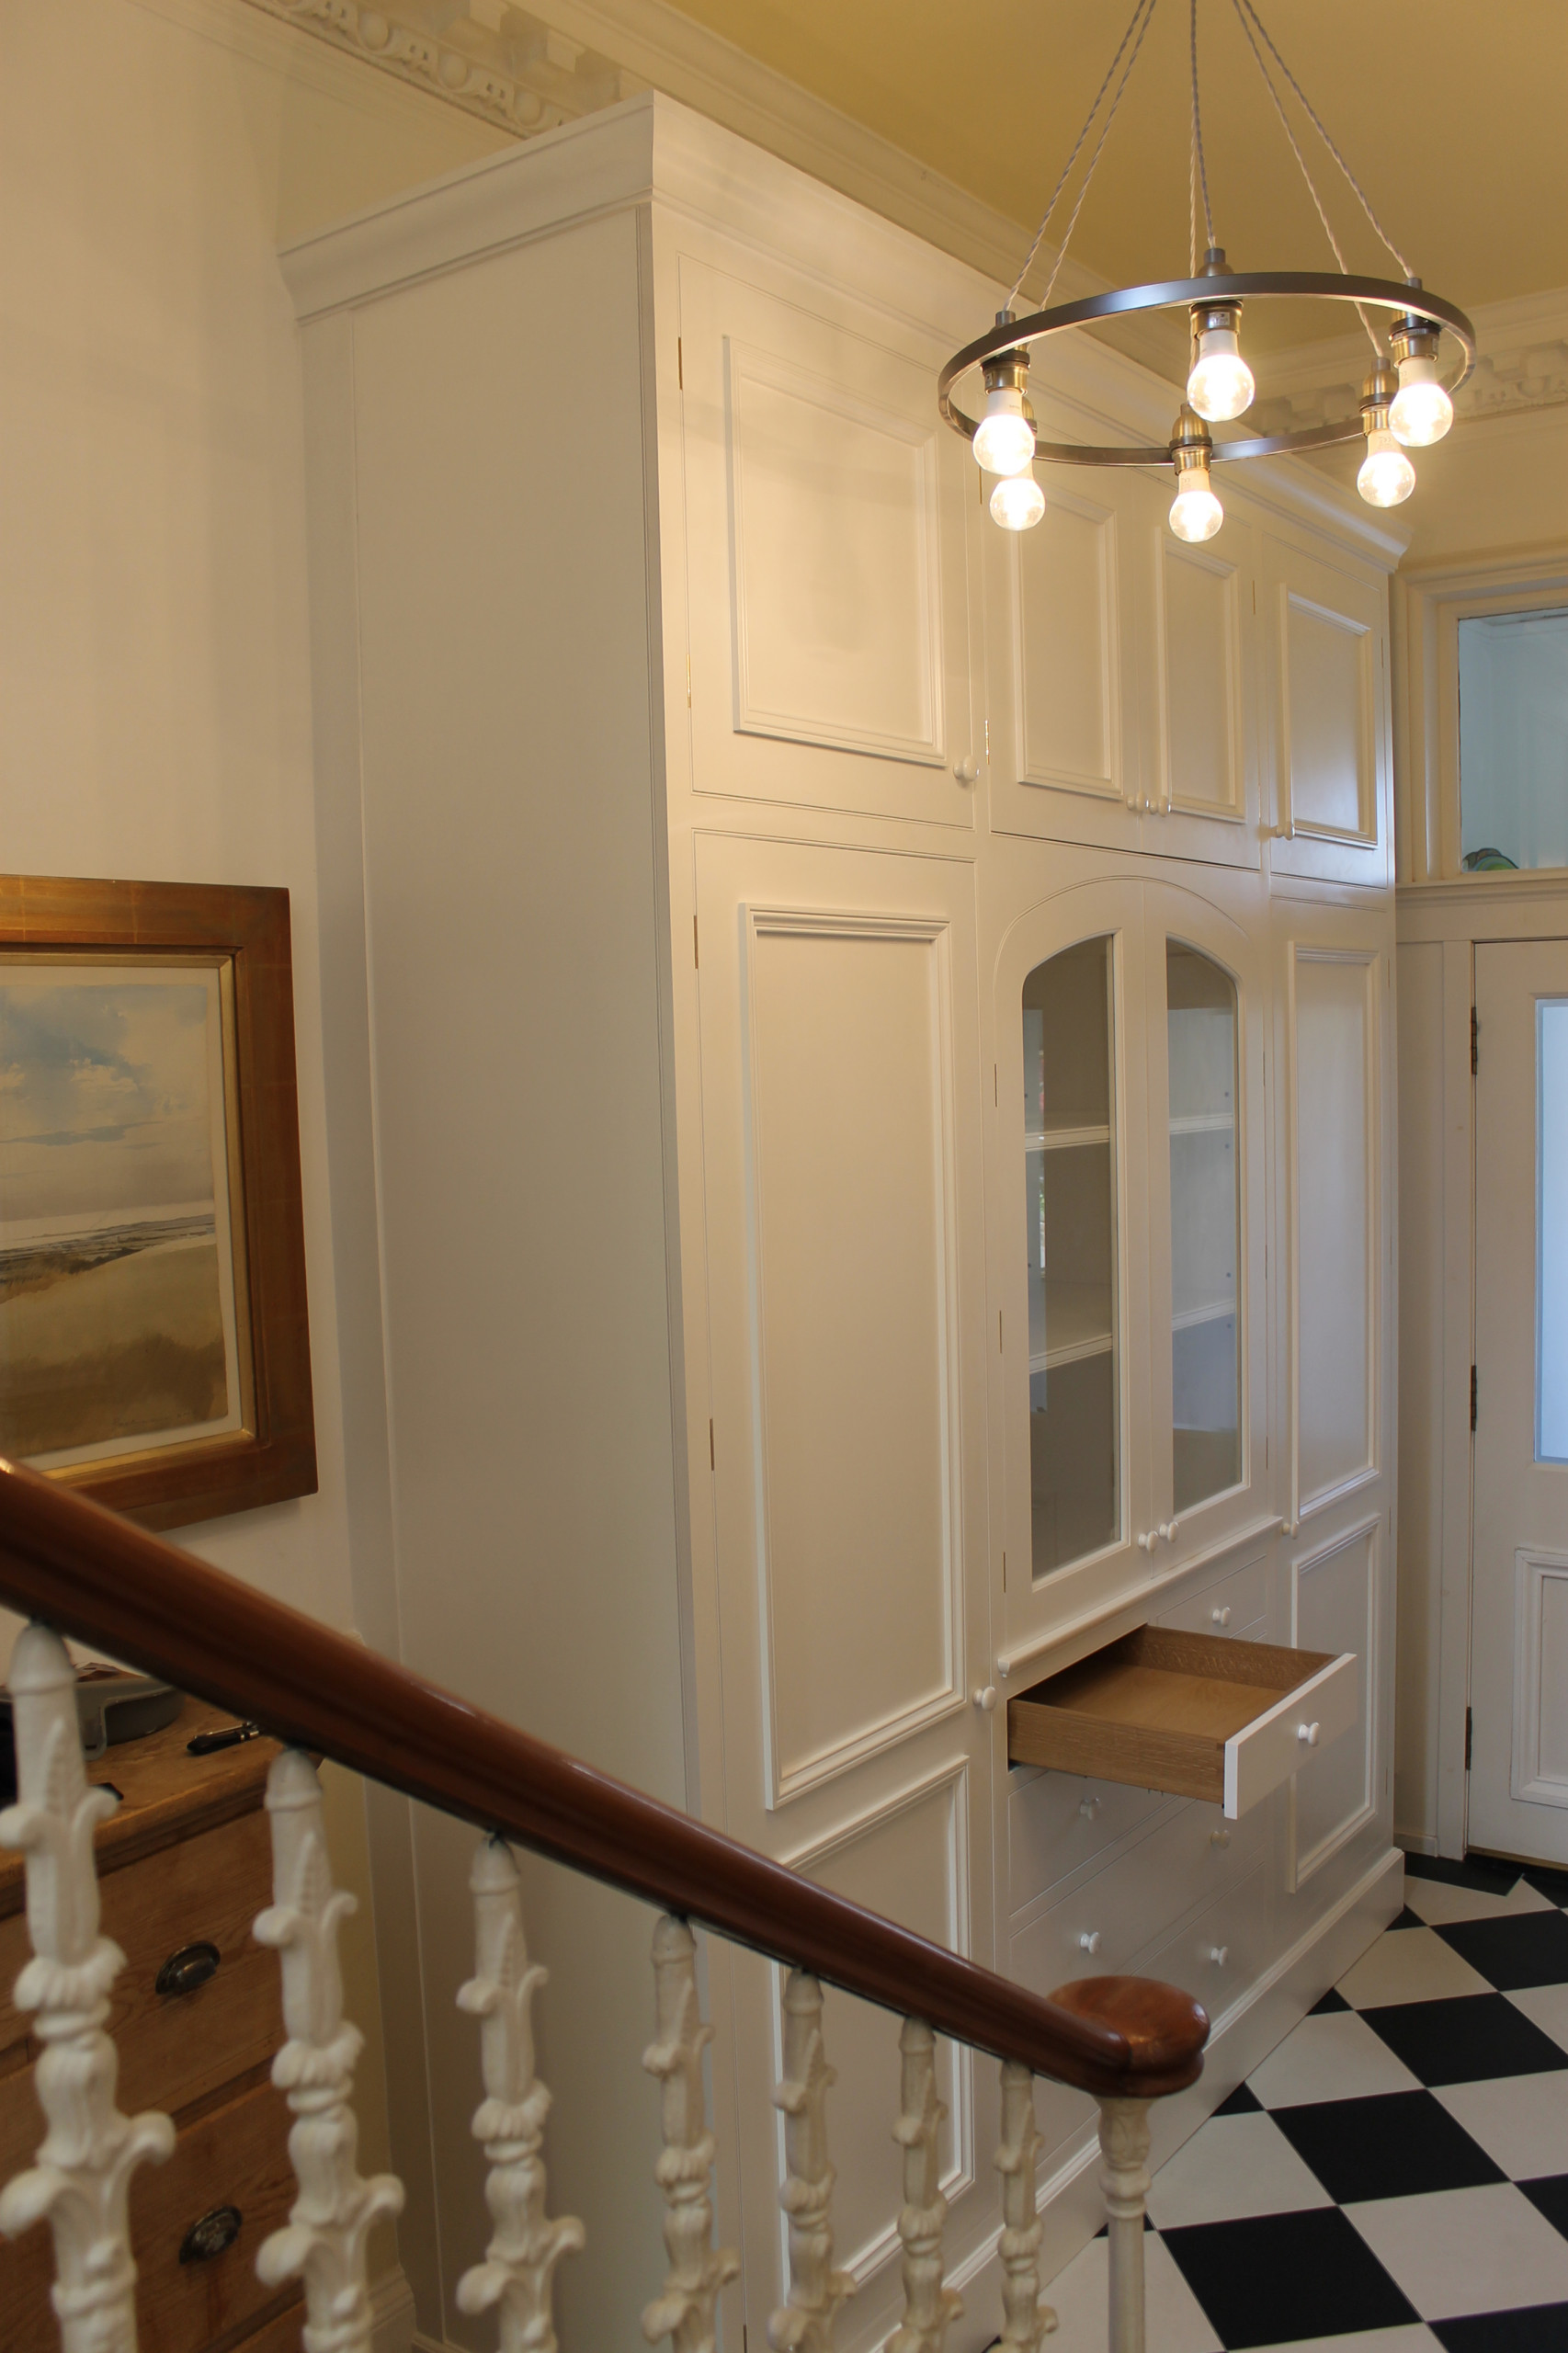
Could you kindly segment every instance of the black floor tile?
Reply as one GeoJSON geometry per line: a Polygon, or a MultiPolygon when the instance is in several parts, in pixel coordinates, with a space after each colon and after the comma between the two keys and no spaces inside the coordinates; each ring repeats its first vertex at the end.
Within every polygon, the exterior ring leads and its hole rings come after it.
{"type": "Polygon", "coordinates": [[[1446,1942],[1501,1992],[1568,1981],[1568,1914],[1554,1910],[1441,1925],[1437,1930],[1446,1942]]]}
{"type": "Polygon", "coordinates": [[[1390,1924],[1390,1929],[1401,1929],[1424,1927],[1427,1925],[1422,1918],[1420,1915],[1405,1905],[1398,1917],[1390,1924]]]}
{"type": "Polygon", "coordinates": [[[1337,2207],[1177,2228],[1161,2235],[1227,2351],[1410,2323],[1417,2317],[1403,2293],[1337,2207]]]}
{"type": "Polygon", "coordinates": [[[1368,2008],[1359,2014],[1424,2086],[1435,2086],[1506,2075],[1568,2069],[1568,2055],[1499,1993],[1368,2008]]]}
{"type": "MultiPolygon", "coordinates": [[[[1561,2234],[1568,2238],[1568,2176],[1540,2177],[1517,2185],[1561,2234]]],[[[1568,2347],[1568,2335],[1563,2343],[1568,2347]]]]}
{"type": "Polygon", "coordinates": [[[1337,2204],[1492,2185],[1507,2177],[1429,2093],[1423,2091],[1324,2102],[1272,2111],[1273,2120],[1337,2204]]]}
{"type": "Polygon", "coordinates": [[[1347,2011],[1353,2006],[1335,1988],[1330,1988],[1313,2006],[1309,2015],[1321,2015],[1347,2011]]]}
{"type": "Polygon", "coordinates": [[[1462,1862],[1406,1853],[1404,1859],[1406,1874],[1506,1896],[1520,1876],[1521,1866],[1478,1856],[1469,1857],[1462,1862]]]}
{"type": "Polygon", "coordinates": [[[1263,2112],[1262,2104],[1251,2091],[1244,2080],[1213,2113],[1221,2116],[1232,2116],[1249,2113],[1263,2112]]]}
{"type": "Polygon", "coordinates": [[[1427,2324],[1448,2353],[1562,2353],[1568,2345],[1568,2303],[1488,2313],[1427,2324]]]}

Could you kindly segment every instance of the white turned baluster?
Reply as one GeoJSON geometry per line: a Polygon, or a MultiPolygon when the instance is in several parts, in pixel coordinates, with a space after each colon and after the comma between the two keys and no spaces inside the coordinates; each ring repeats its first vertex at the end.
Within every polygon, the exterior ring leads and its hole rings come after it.
{"type": "Polygon", "coordinates": [[[103,2029],[111,1985],[125,1962],[121,1951],[99,1932],[99,1901],[93,1850],[93,1831],[119,1802],[111,1791],[88,1787],[82,1760],[74,1672],[63,1643],[49,1628],[32,1624],[15,1643],[10,1677],[19,1800],[0,1817],[0,1843],[25,1854],[27,1914],[33,1955],[16,1980],[16,2006],[35,2013],[33,2030],[42,2045],[34,2082],[47,2129],[34,2166],[12,2179],[0,2196],[0,2230],[12,2237],[46,2217],[52,2227],[57,2277],[51,2294],[64,2353],[135,2353],[134,2268],[129,2234],[128,2197],[131,2174],[142,2161],[165,2159],[175,2145],[174,2127],[166,2116],[151,2112],[128,2120],[115,2107],[119,2053],[103,2029]]]}
{"type": "Polygon", "coordinates": [[[571,2217],[549,2220],[544,2213],[548,2177],[540,2151],[551,2094],[536,2075],[531,2008],[534,1995],[547,1983],[548,1972],[528,1958],[517,1865],[506,1843],[494,1836],[480,1843],[469,1881],[475,1905],[476,1973],[457,1995],[459,2006],[481,2020],[482,2075],[486,2097],[474,2114],[472,2129],[489,2160],[485,2194],[494,2227],[484,2261],[463,2273],[456,2287],[459,2308],[471,2316],[498,2307],[502,2353],[558,2353],[552,2314],[552,2273],[560,2257],[585,2245],[584,2224],[571,2217]]]}
{"type": "Polygon", "coordinates": [[[1057,2314],[1041,2300],[1039,2264],[1044,2227],[1036,2200],[1036,2163],[1040,2142],[1035,2118],[1032,2072],[1018,2061],[1006,2061],[1001,2067],[1002,2141],[994,2163],[1002,2179],[1003,2229],[998,2248],[1003,2269],[1004,2324],[999,2343],[1012,2353],[1038,2353],[1043,2340],[1057,2325],[1057,2314]]]}
{"type": "Polygon", "coordinates": [[[656,2040],[644,2052],[642,2065],[662,2083],[661,2119],[664,2148],[654,2171],[668,2205],[663,2234],[670,2265],[663,2295],[644,2308],[642,2328],[651,2344],[668,2335],[674,2353],[713,2353],[718,2293],[740,2270],[737,2252],[711,2249],[712,2208],[709,2192],[715,2144],[707,2124],[703,2056],[713,2032],[700,2018],[694,1938],[686,1921],[665,1915],[656,1924],[653,1943],[656,1995],[656,2040]]]}
{"type": "Polygon", "coordinates": [[[256,2274],[267,2287],[301,2278],[306,2298],[305,2353],[370,2353],[372,2320],[367,2277],[367,2242],[374,2225],[401,2212],[404,2191],[394,2176],[362,2179],[356,2164],[358,2130],[350,2100],[363,2036],[344,2016],[336,1937],[357,1899],[333,1887],[318,1777],[306,1754],[292,1748],[277,1756],[269,1771],[266,1804],[271,1819],[275,1903],[255,1921],[254,1937],[281,1954],[283,2019],[288,2037],[272,2067],[272,2082],[286,2094],[294,2120],[288,2146],[300,2193],[286,2226],[267,2238],[257,2255],[256,2274]]]}
{"type": "Polygon", "coordinates": [[[836,2308],[855,2289],[851,2276],[831,2269],[833,2243],[829,2207],[835,2174],[826,2154],[825,2094],[836,2077],[826,2061],[822,2028],[823,1996],[818,1979],[797,1969],[790,1973],[783,1998],[785,2079],[774,2093],[775,2103],[784,2111],[787,2178],[780,2194],[789,2226],[790,2302],[770,2318],[767,2336],[774,2353],[831,2353],[836,2308]]]}
{"type": "Polygon", "coordinates": [[[1143,2239],[1145,2201],[1151,2182],[1147,2163],[1151,2138],[1148,2100],[1111,2097],[1100,2100],[1101,2182],[1108,2213],[1109,2286],[1109,2353],[1145,2353],[1143,2239]]]}
{"type": "Polygon", "coordinates": [[[949,2207],[939,2187],[939,2131],[948,2111],[936,2092],[935,2036],[924,2022],[906,2018],[901,2032],[902,2112],[893,2135],[904,2151],[902,2206],[897,2222],[902,2242],[905,2311],[903,2322],[889,2343],[888,2353],[944,2353],[948,2327],[962,2312],[961,2297],[943,2285],[942,2234],[949,2207]]]}

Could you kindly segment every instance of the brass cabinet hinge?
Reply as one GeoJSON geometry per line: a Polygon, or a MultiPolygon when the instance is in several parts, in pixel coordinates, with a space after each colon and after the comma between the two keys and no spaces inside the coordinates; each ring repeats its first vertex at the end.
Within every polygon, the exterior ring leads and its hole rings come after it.
{"type": "Polygon", "coordinates": [[[684,390],[684,374],[682,339],[677,336],[677,385],[679,389],[684,390]]]}

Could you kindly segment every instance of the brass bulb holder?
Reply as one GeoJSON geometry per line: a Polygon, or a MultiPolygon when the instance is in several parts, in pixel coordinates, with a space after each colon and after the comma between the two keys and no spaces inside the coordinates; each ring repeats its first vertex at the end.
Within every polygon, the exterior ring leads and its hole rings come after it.
{"type": "Polygon", "coordinates": [[[1427,322],[1407,316],[1392,325],[1390,335],[1391,356],[1395,368],[1411,358],[1437,359],[1440,334],[1427,322]]]}
{"type": "Polygon", "coordinates": [[[1005,389],[1017,392],[1024,398],[1027,409],[1027,387],[1030,355],[1027,349],[1013,349],[997,355],[986,361],[983,369],[983,378],[987,393],[1005,389]]]}
{"type": "Polygon", "coordinates": [[[1207,471],[1212,460],[1213,450],[1212,438],[1205,421],[1185,402],[1178,411],[1168,447],[1168,453],[1174,464],[1178,483],[1184,472],[1200,469],[1207,471]]]}
{"type": "Polygon", "coordinates": [[[1364,435],[1369,436],[1372,432],[1388,428],[1390,405],[1400,389],[1396,369],[1380,358],[1371,368],[1364,381],[1359,406],[1364,435]]]}

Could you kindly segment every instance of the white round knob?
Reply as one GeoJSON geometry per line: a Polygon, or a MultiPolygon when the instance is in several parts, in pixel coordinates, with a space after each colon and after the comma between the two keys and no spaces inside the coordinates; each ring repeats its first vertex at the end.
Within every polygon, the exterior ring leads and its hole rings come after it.
{"type": "Polygon", "coordinates": [[[1221,1826],[1210,1831],[1210,1841],[1211,1847],[1221,1849],[1229,1847],[1232,1835],[1228,1827],[1221,1826]]]}
{"type": "Polygon", "coordinates": [[[1139,1549],[1142,1550],[1146,1552],[1152,1552],[1159,1540],[1159,1531],[1152,1530],[1138,1535],[1135,1540],[1139,1549]]]}
{"type": "Polygon", "coordinates": [[[1081,1934],[1078,1941],[1082,1950],[1092,1957],[1098,1953],[1101,1942],[1101,1935],[1099,1931],[1085,1931],[1081,1934]]]}
{"type": "Polygon", "coordinates": [[[1228,1961],[1228,1946],[1219,1945],[1210,1948],[1210,1960],[1212,1964],[1222,1969],[1228,1961]]]}
{"type": "Polygon", "coordinates": [[[1302,1723],[1298,1726],[1298,1739],[1303,1745],[1315,1747],[1319,1743],[1320,1724],[1317,1721],[1311,1723],[1302,1723]]]}
{"type": "Polygon", "coordinates": [[[975,1690],[972,1695],[973,1702],[977,1709],[984,1712],[994,1711],[996,1706],[998,1695],[994,1686],[988,1685],[975,1690]]]}
{"type": "Polygon", "coordinates": [[[1174,1542],[1178,1535],[1179,1522],[1174,1518],[1168,1522],[1160,1524],[1158,1530],[1160,1536],[1174,1542]]]}
{"type": "Polygon", "coordinates": [[[956,780],[964,785],[973,784],[977,779],[979,772],[978,763],[971,757],[960,757],[954,763],[952,771],[956,780]]]}
{"type": "Polygon", "coordinates": [[[1101,1802],[1098,1797],[1092,1794],[1086,1794],[1081,1802],[1078,1811],[1081,1816],[1087,1821],[1093,1821],[1099,1809],[1101,1802]]]}
{"type": "Polygon", "coordinates": [[[1229,1606],[1215,1607],[1210,1612],[1211,1622],[1221,1629],[1228,1625],[1231,1620],[1232,1610],[1229,1606]]]}

